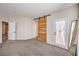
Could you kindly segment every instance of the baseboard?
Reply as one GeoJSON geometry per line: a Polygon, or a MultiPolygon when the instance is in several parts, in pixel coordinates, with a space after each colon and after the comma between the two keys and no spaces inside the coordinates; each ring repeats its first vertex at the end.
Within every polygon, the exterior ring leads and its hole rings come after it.
{"type": "MultiPolygon", "coordinates": [[[[37,39],[37,37],[32,37],[34,38],[25,39],[27,38],[23,39],[15,39],[18,40],[26,40],[37,39]]],[[[11,40],[13,39],[9,39],[7,40],[11,40]]]]}

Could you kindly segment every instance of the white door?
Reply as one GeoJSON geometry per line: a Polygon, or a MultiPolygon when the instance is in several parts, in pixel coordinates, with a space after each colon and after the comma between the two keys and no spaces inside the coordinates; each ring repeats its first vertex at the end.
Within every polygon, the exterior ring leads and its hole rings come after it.
{"type": "Polygon", "coordinates": [[[64,30],[65,26],[65,21],[57,21],[56,24],[56,44],[58,44],[60,46],[65,46],[65,28],[64,30]]]}
{"type": "Polygon", "coordinates": [[[9,25],[9,33],[8,37],[9,35],[9,40],[15,40],[16,38],[16,26],[15,28],[16,24],[15,26],[16,23],[14,22],[10,22],[9,25]]]}

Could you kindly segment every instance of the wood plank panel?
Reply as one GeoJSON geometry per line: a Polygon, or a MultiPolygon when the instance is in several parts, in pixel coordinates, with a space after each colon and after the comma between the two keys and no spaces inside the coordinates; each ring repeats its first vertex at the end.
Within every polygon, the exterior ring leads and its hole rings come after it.
{"type": "Polygon", "coordinates": [[[38,21],[38,40],[44,42],[46,42],[46,17],[40,17],[38,21]]]}

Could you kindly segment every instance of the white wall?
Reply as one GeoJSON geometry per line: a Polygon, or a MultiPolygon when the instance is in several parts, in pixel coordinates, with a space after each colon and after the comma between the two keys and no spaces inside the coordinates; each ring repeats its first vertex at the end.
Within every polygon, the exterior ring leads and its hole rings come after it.
{"type": "Polygon", "coordinates": [[[47,22],[47,43],[55,45],[54,41],[55,42],[54,36],[55,28],[55,22],[61,20],[63,17],[63,19],[66,23],[65,32],[65,41],[66,45],[65,48],[67,49],[68,48],[69,34],[71,26],[71,21],[73,20],[77,20],[78,11],[77,6],[78,5],[73,5],[75,6],[72,6],[68,8],[61,10],[57,11],[51,14],[53,15],[49,16],[48,15],[47,22]]]}

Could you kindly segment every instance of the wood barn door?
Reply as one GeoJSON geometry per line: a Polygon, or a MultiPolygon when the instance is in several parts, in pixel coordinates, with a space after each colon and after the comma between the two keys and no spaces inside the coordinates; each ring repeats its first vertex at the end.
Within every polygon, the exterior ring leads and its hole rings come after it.
{"type": "Polygon", "coordinates": [[[4,41],[8,40],[8,23],[6,22],[2,22],[2,42],[6,42],[4,41]]]}
{"type": "Polygon", "coordinates": [[[38,40],[44,42],[46,42],[46,17],[44,16],[45,17],[40,17],[38,21],[38,40]]]}

